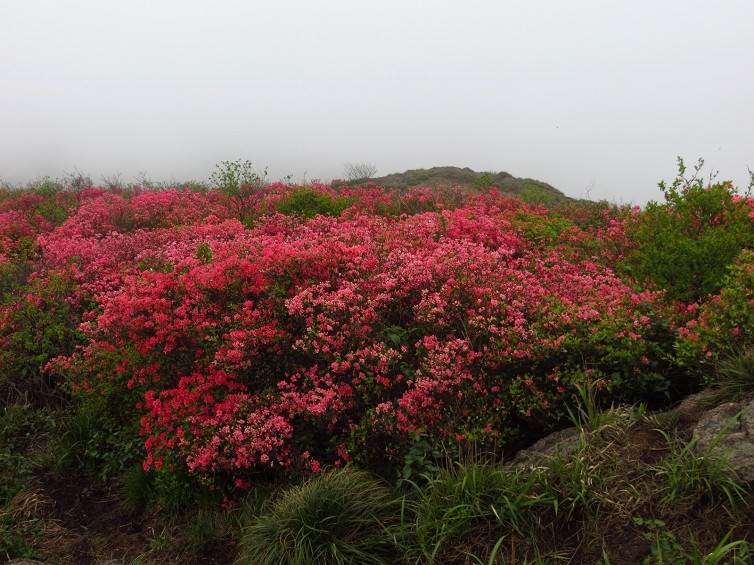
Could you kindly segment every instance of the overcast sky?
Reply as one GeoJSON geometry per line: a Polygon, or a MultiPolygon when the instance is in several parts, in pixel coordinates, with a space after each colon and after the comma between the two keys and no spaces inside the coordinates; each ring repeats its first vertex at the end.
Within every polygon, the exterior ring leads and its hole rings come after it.
{"type": "Polygon", "coordinates": [[[637,203],[659,197],[656,181],[674,176],[676,154],[692,160],[701,155],[725,177],[744,184],[747,165],[754,168],[754,2],[750,0],[610,0],[368,1],[349,0],[256,2],[249,0],[0,0],[0,179],[14,183],[41,175],[60,175],[77,167],[96,179],[119,172],[126,181],[143,170],[154,180],[206,178],[216,160],[246,157],[276,176],[328,179],[341,176],[345,161],[369,161],[383,174],[412,168],[451,164],[544,179],[570,195],[637,203]]]}

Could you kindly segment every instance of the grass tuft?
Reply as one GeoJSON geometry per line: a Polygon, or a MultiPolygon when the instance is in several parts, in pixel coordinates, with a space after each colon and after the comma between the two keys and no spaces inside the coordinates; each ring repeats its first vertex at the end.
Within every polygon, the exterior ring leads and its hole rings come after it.
{"type": "Polygon", "coordinates": [[[704,453],[696,453],[694,442],[685,443],[672,435],[662,431],[668,446],[669,452],[653,469],[656,475],[662,482],[663,502],[667,505],[675,505],[681,502],[692,504],[703,498],[713,502],[722,496],[724,502],[731,508],[742,505],[745,499],[746,491],[736,478],[727,460],[719,450],[710,450],[704,453]]]}
{"type": "Polygon", "coordinates": [[[395,563],[398,552],[398,530],[400,519],[400,505],[387,487],[364,471],[347,467],[315,476],[300,485],[289,488],[273,498],[262,512],[245,529],[241,538],[237,563],[260,565],[285,563],[293,565],[362,563],[367,564],[395,563]]]}
{"type": "Polygon", "coordinates": [[[718,370],[718,386],[714,396],[716,401],[737,401],[754,397],[754,347],[742,352],[723,361],[718,370]]]}

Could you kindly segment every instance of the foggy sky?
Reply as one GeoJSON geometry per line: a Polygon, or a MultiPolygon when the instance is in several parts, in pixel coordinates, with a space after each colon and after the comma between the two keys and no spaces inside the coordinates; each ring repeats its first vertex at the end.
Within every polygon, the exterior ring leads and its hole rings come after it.
{"type": "Polygon", "coordinates": [[[125,181],[142,171],[154,180],[205,178],[220,159],[248,158],[275,177],[331,179],[342,175],[345,161],[369,161],[383,174],[412,168],[451,164],[539,178],[571,195],[638,203],[660,196],[656,181],[674,176],[676,154],[694,160],[701,155],[725,178],[744,184],[747,165],[754,168],[754,8],[752,0],[633,0],[362,1],[140,0],[0,0],[0,179],[16,183],[41,175],[59,175],[77,168],[97,178],[120,173],[125,181]]]}

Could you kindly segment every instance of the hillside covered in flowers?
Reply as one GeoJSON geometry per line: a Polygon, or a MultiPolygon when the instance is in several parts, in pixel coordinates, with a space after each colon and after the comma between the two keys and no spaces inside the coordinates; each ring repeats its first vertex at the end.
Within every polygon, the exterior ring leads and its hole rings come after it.
{"type": "Polygon", "coordinates": [[[665,200],[642,209],[583,201],[561,201],[544,205],[502,195],[493,187],[480,191],[416,188],[398,192],[369,184],[352,186],[270,184],[231,190],[115,188],[7,191],[0,193],[0,393],[6,408],[18,404],[71,413],[78,435],[65,456],[106,479],[136,465],[160,484],[176,483],[215,493],[231,507],[260,484],[296,480],[352,464],[389,479],[424,469],[438,451],[473,447],[508,455],[567,423],[578,390],[594,390],[602,406],[642,403],[651,409],[666,407],[714,380],[716,363],[753,343],[754,328],[754,201],[727,183],[710,185],[680,180],[665,189],[665,200]]]}

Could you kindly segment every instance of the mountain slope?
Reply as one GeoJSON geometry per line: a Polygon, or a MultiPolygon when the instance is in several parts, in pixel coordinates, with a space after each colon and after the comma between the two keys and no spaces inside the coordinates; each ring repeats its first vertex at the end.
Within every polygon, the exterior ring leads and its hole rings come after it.
{"type": "Polygon", "coordinates": [[[368,183],[404,191],[415,186],[443,187],[458,187],[482,190],[492,186],[496,187],[503,193],[518,196],[528,201],[547,203],[560,202],[571,199],[560,191],[547,183],[534,179],[516,177],[506,172],[478,172],[466,167],[443,166],[424,169],[413,169],[400,173],[396,173],[363,181],[353,181],[346,183],[352,185],[368,183]]]}

